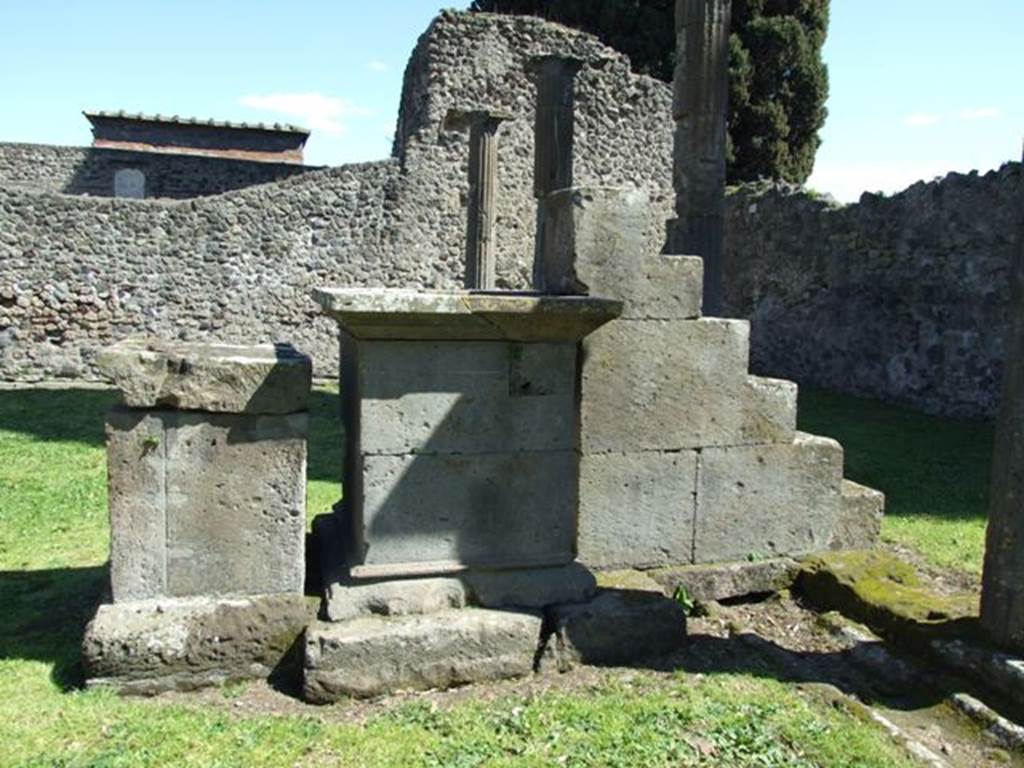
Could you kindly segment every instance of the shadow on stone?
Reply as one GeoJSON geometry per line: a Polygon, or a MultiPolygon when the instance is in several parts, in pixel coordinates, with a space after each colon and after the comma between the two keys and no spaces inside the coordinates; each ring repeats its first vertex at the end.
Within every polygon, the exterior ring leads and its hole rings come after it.
{"type": "Polygon", "coordinates": [[[31,571],[0,571],[0,603],[3,607],[3,620],[0,624],[0,659],[18,659],[52,664],[51,679],[58,688],[65,691],[82,686],[81,638],[102,594],[109,589],[109,567],[105,566],[31,571]]]}

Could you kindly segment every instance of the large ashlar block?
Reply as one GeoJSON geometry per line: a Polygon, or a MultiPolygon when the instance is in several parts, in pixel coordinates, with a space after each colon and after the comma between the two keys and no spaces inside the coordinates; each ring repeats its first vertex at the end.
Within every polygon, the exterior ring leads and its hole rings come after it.
{"type": "Polygon", "coordinates": [[[419,563],[424,572],[452,570],[460,566],[519,567],[567,564],[574,559],[573,543],[576,492],[574,483],[565,480],[576,476],[578,458],[573,451],[454,455],[365,456],[362,463],[363,496],[360,534],[364,553],[355,571],[361,576],[392,575],[391,566],[419,563]]]}
{"type": "Polygon", "coordinates": [[[574,188],[555,192],[542,199],[543,221],[541,252],[544,258],[535,271],[544,291],[563,294],[595,294],[624,301],[623,319],[694,319],[701,315],[702,259],[690,256],[666,256],[659,253],[664,237],[664,221],[658,219],[657,206],[652,205],[646,192],[635,189],[603,188],[574,188]]]}
{"type": "Polygon", "coordinates": [[[697,455],[694,450],[668,453],[648,452],[597,454],[585,454],[580,461],[578,544],[580,561],[596,568],[635,567],[642,568],[691,563],[693,554],[693,531],[696,502],[697,455]]]}
{"type": "Polygon", "coordinates": [[[354,368],[344,375],[358,389],[358,422],[374,426],[362,432],[361,449],[366,454],[485,453],[500,449],[507,451],[568,451],[574,447],[575,413],[575,344],[425,341],[364,341],[343,356],[343,365],[354,368]]]}
{"type": "Polygon", "coordinates": [[[112,591],[115,602],[156,597],[177,596],[301,593],[304,579],[305,485],[307,414],[265,416],[116,409],[107,418],[112,591]]]}
{"type": "Polygon", "coordinates": [[[871,549],[876,545],[880,534],[885,504],[885,495],[874,489],[844,479],[841,488],[841,502],[840,513],[829,547],[834,550],[853,549],[871,549]]]}
{"type": "Polygon", "coordinates": [[[144,600],[101,606],[86,630],[83,646],[83,662],[89,686],[112,686],[125,693],[154,694],[169,690],[187,690],[234,681],[268,677],[299,637],[310,618],[310,611],[302,595],[262,595],[236,598],[197,598],[144,600]]]}
{"type": "Polygon", "coordinates": [[[246,345],[200,344],[148,339],[129,339],[102,350],[97,359],[98,367],[121,391],[124,405],[137,408],[169,408],[215,412],[269,414],[284,414],[305,410],[312,378],[312,360],[286,344],[246,345]]]}
{"type": "Polygon", "coordinates": [[[532,673],[542,630],[542,618],[540,613],[463,609],[418,616],[394,618],[362,618],[336,624],[316,623],[306,631],[304,697],[313,703],[326,703],[349,697],[366,698],[402,690],[442,689],[464,684],[522,676],[532,673]]]}
{"type": "Polygon", "coordinates": [[[746,374],[749,345],[749,325],[743,320],[703,319],[694,321],[617,321],[597,331],[584,342],[581,417],[581,445],[584,452],[666,451],[717,446],[736,446],[791,442],[795,427],[795,387],[787,383],[750,377],[746,374]]]}
{"type": "Polygon", "coordinates": [[[791,444],[704,449],[701,453],[698,468],[698,490],[695,535],[695,562],[700,563],[746,559],[750,557],[795,555],[828,549],[840,513],[843,454],[841,446],[835,440],[799,433],[791,444]]]}

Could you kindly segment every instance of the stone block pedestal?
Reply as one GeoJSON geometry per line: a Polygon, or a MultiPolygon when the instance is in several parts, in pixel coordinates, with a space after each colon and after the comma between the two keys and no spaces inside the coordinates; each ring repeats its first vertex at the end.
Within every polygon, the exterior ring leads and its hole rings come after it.
{"type": "Polygon", "coordinates": [[[85,659],[90,682],[112,684],[134,691],[172,687],[194,687],[229,679],[265,675],[301,632],[307,614],[304,600],[307,404],[311,378],[311,361],[287,346],[247,347],[132,341],[116,345],[100,355],[101,366],[122,392],[124,404],[107,415],[112,605],[103,606],[86,632],[85,659]]]}

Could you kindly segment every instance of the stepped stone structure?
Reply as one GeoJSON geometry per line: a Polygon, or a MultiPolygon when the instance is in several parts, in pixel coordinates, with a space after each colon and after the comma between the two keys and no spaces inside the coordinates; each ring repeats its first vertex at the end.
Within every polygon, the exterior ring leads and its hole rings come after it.
{"type": "MultiPolygon", "coordinates": [[[[796,386],[748,374],[749,328],[747,322],[702,316],[702,259],[673,253],[667,199],[637,183],[588,184],[581,130],[591,129],[575,102],[588,83],[637,83],[576,38],[560,52],[532,43],[513,57],[516,78],[535,83],[532,264],[514,264],[517,277],[532,275],[532,290],[477,290],[517,285],[496,261],[508,247],[491,214],[501,207],[496,130],[523,133],[522,121],[506,120],[485,88],[468,89],[458,110],[444,100],[404,103],[400,135],[410,126],[471,130],[454,144],[409,143],[401,189],[408,196],[431,175],[416,164],[447,163],[462,151],[474,221],[457,220],[452,209],[389,207],[384,231],[401,243],[442,223],[446,239],[428,242],[436,262],[456,252],[461,265],[444,264],[443,275],[470,278],[442,289],[319,287],[311,293],[321,311],[338,325],[345,442],[344,498],[331,514],[316,520],[313,537],[323,578],[321,613],[311,621],[302,601],[306,403],[311,361],[282,345],[254,348],[145,342],[123,342],[97,358],[126,400],[109,422],[113,603],[101,607],[84,640],[89,678],[136,692],[267,674],[293,646],[303,659],[303,695],[317,703],[573,668],[577,664],[619,664],[674,651],[685,641],[686,613],[672,595],[681,586],[710,599],[782,588],[794,572],[791,559],[812,551],[873,544],[882,510],[881,495],[842,480],[842,449],[835,441],[796,432],[796,386]],[[650,588],[624,590],[598,578],[613,569],[628,569],[650,588]]],[[[413,56],[435,57],[445,24],[413,56]]],[[[611,125],[589,148],[617,142],[611,125]]],[[[443,78],[442,61],[427,68],[443,78]]]]}
{"type": "Polygon", "coordinates": [[[114,684],[131,691],[148,692],[268,675],[299,635],[308,618],[304,599],[307,402],[311,379],[311,360],[287,347],[239,347],[127,341],[104,351],[100,363],[122,393],[124,405],[111,412],[107,419],[112,603],[102,605],[86,633],[83,660],[92,684],[114,684]]]}

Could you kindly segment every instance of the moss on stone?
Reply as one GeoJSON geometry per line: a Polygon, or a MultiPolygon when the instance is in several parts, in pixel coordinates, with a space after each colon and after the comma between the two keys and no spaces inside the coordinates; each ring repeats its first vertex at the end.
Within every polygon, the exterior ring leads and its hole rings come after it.
{"type": "Polygon", "coordinates": [[[611,571],[599,572],[595,574],[598,587],[605,589],[611,589],[637,591],[646,591],[664,594],[665,590],[663,586],[653,579],[646,572],[635,570],[611,571]]]}
{"type": "Polygon", "coordinates": [[[834,610],[883,634],[913,641],[949,634],[959,635],[972,631],[978,614],[977,597],[969,593],[946,595],[931,590],[923,583],[913,567],[885,552],[874,550],[827,553],[813,556],[803,561],[797,589],[819,610],[834,610]]]}

